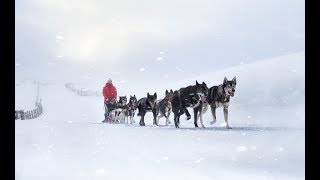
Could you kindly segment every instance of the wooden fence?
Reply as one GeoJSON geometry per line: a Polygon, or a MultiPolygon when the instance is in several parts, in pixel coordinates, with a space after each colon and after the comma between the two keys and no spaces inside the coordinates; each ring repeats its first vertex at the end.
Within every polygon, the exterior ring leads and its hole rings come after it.
{"type": "Polygon", "coordinates": [[[76,88],[74,84],[70,83],[66,83],[65,86],[66,88],[71,90],[73,92],[80,96],[102,96],[102,92],[98,91],[89,90],[84,88],[78,89],[76,88]]]}
{"type": "Polygon", "coordinates": [[[21,110],[15,110],[15,120],[22,119],[20,120],[32,119],[36,118],[40,116],[42,114],[43,110],[41,102],[41,98],[40,101],[35,103],[36,107],[36,109],[31,110],[27,111],[21,110]]]}

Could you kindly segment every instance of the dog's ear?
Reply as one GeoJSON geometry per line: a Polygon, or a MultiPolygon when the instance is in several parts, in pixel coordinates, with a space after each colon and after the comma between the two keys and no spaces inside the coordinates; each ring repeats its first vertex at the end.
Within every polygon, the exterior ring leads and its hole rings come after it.
{"type": "Polygon", "coordinates": [[[205,84],[204,80],[202,84],[206,86],[206,82],[205,84]]]}
{"type": "Polygon", "coordinates": [[[226,84],[228,80],[227,79],[225,76],[223,83],[224,84],[226,84]]]}
{"type": "Polygon", "coordinates": [[[235,85],[236,83],[236,75],[232,80],[234,83],[235,85]]]}
{"type": "Polygon", "coordinates": [[[170,88],[170,93],[172,93],[173,95],[173,90],[171,89],[170,88]]]}
{"type": "Polygon", "coordinates": [[[156,91],[154,94],[155,97],[157,97],[156,91]]]}
{"type": "Polygon", "coordinates": [[[166,95],[169,93],[167,89],[165,92],[165,96],[166,95]]]}
{"type": "Polygon", "coordinates": [[[147,93],[147,97],[151,96],[149,95],[151,94],[147,93]]]}
{"type": "Polygon", "coordinates": [[[133,97],[135,97],[136,98],[135,94],[133,97]]]}
{"type": "Polygon", "coordinates": [[[198,81],[196,79],[196,85],[199,85],[198,81]]]}

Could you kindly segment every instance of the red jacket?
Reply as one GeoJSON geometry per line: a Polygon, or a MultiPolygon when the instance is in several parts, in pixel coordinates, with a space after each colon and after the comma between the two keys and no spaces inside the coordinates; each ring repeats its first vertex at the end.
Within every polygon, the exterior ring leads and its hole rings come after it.
{"type": "Polygon", "coordinates": [[[112,83],[106,83],[106,84],[103,88],[103,93],[104,99],[111,98],[116,98],[117,96],[117,91],[115,87],[112,83]]]}

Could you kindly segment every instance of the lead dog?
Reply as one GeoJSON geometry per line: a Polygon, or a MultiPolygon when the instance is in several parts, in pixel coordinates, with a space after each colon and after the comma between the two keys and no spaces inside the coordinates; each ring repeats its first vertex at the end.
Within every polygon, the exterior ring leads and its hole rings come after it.
{"type": "Polygon", "coordinates": [[[207,109],[208,104],[210,105],[213,121],[210,122],[211,125],[215,123],[216,121],[216,109],[219,107],[223,107],[224,117],[227,129],[231,129],[228,122],[228,109],[230,100],[230,96],[233,97],[235,92],[236,86],[236,77],[234,77],[230,82],[225,76],[223,83],[218,86],[214,86],[209,89],[207,101],[209,103],[204,104],[201,109],[200,116],[200,120],[202,124],[202,116],[205,112],[207,109]]]}

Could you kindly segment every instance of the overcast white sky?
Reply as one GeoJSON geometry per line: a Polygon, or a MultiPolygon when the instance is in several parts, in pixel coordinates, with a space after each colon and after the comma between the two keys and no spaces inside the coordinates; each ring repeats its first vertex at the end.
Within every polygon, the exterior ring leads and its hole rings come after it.
{"type": "Polygon", "coordinates": [[[163,0],[64,0],[16,0],[16,78],[28,77],[43,80],[82,81],[98,82],[100,88],[109,76],[116,82],[131,86],[135,84],[144,84],[147,80],[149,85],[156,83],[166,83],[231,66],[304,50],[305,33],[304,28],[305,8],[303,0],[163,0]]]}

